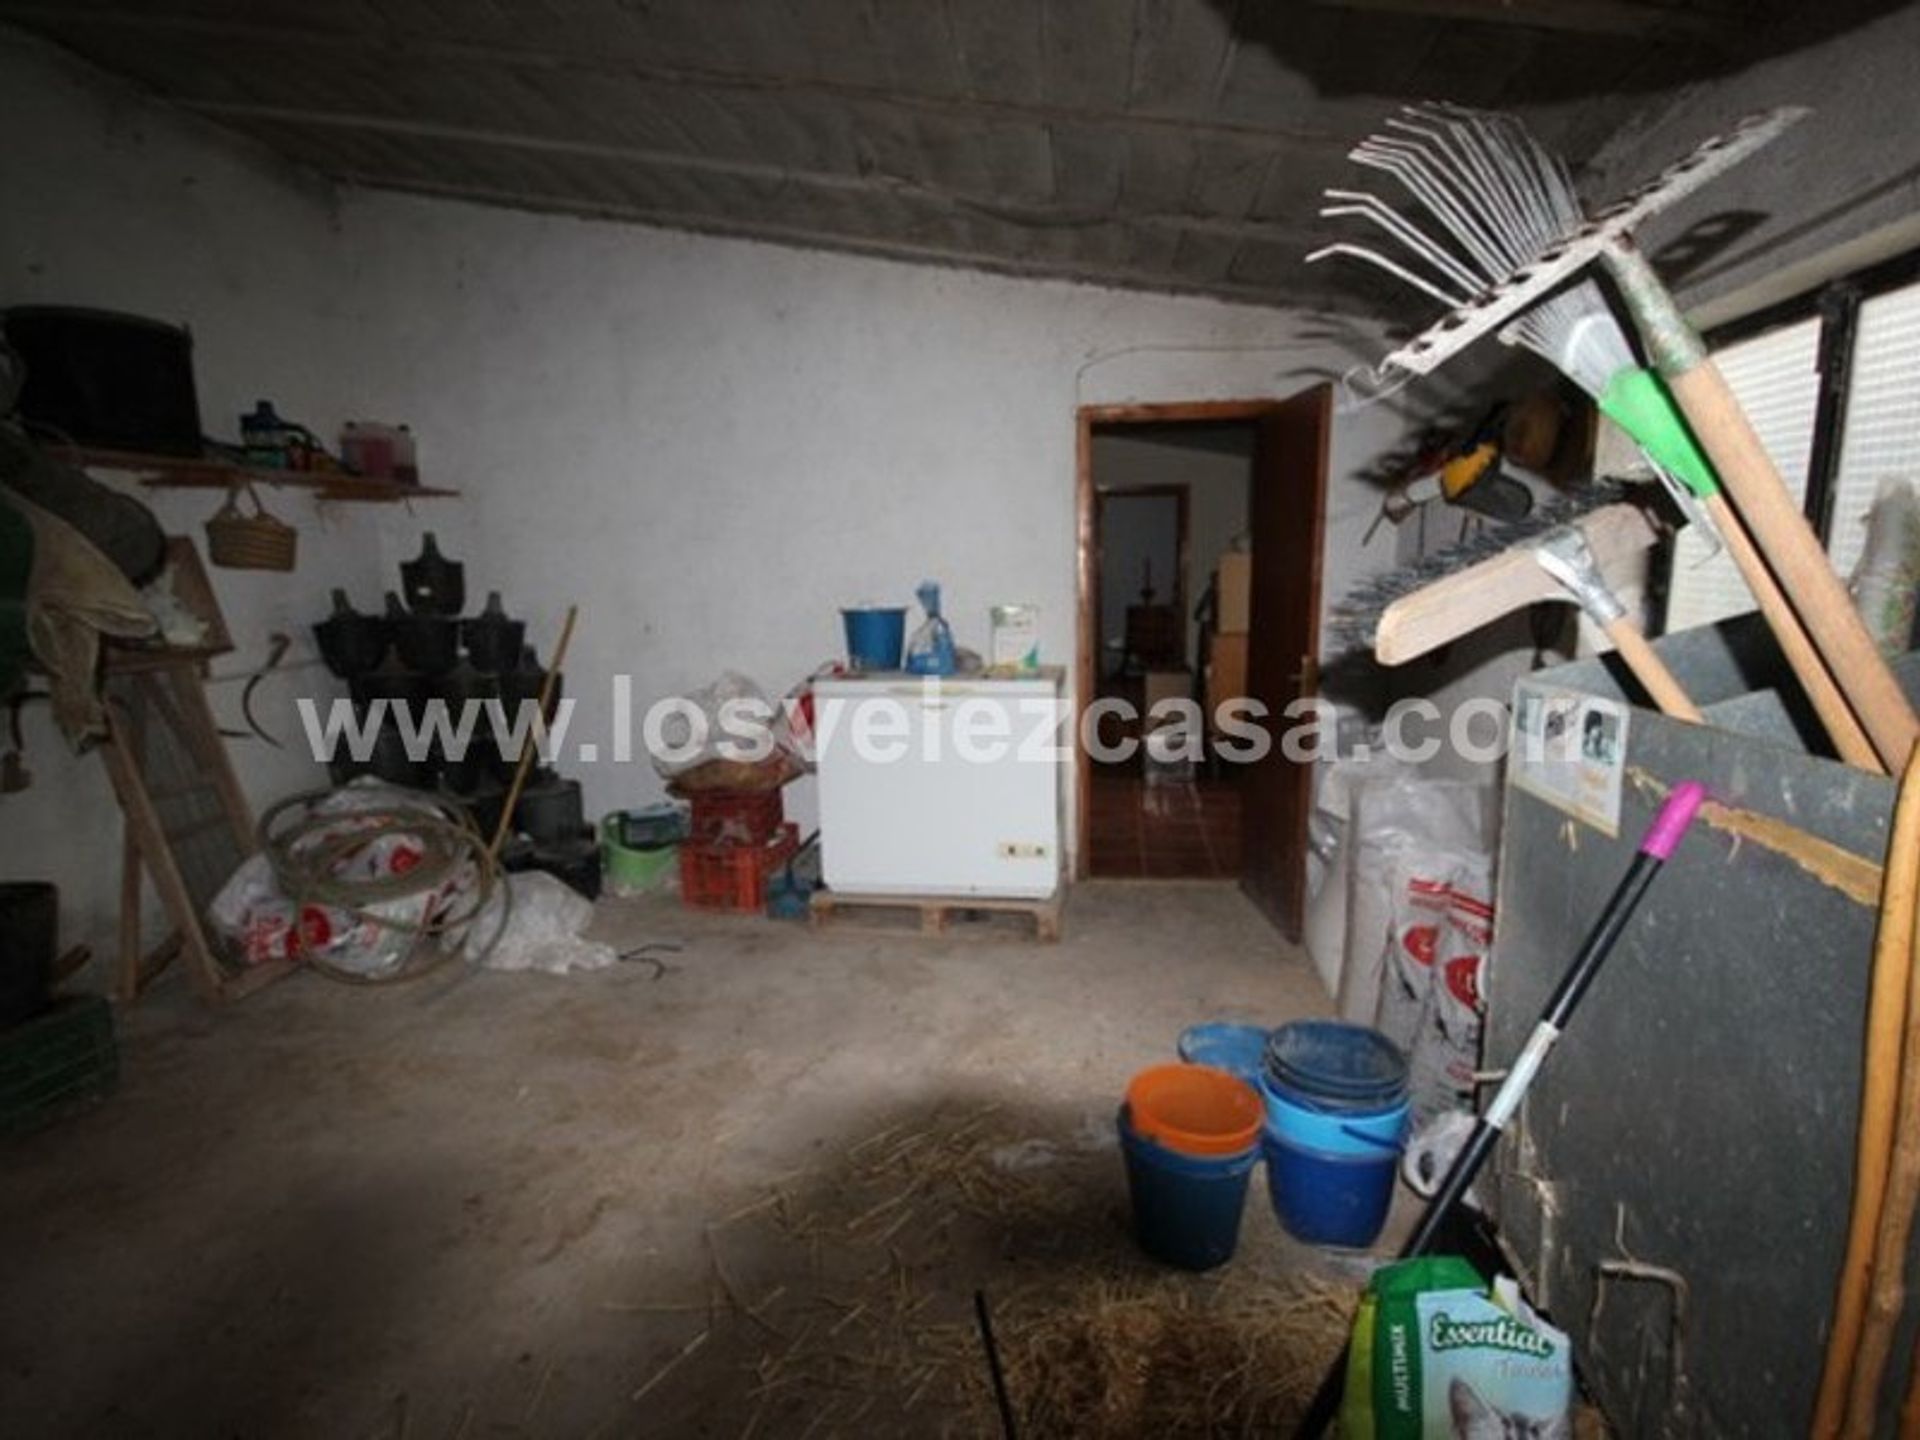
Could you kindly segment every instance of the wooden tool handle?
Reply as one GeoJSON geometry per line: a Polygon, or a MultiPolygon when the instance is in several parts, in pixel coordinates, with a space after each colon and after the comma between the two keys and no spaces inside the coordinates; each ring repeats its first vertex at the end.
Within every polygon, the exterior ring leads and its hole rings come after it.
{"type": "Polygon", "coordinates": [[[1892,818],[1871,974],[1862,1062],[1862,1092],[1856,1137],[1856,1163],[1848,1238],[1838,1283],[1823,1372],[1810,1433],[1817,1440],[1832,1440],[1841,1430],[1865,1321],[1877,1237],[1885,1199],[1894,1135],[1913,962],[1916,902],[1920,897],[1920,756],[1918,752],[1905,769],[1892,818]]]}
{"type": "Polygon", "coordinates": [[[1884,774],[1888,771],[1819,655],[1800,620],[1723,495],[1716,494],[1705,500],[1705,507],[1727,551],[1753,595],[1780,648],[1842,760],[1861,769],[1884,774]]]}
{"type": "MultiPolygon", "coordinates": [[[[1904,1304],[1908,1246],[1920,1200],[1920,992],[1920,963],[1916,963],[1911,946],[1918,933],[1910,938],[1904,1001],[1904,1060],[1899,1062],[1897,1095],[1890,1106],[1891,1151],[1885,1167],[1885,1184],[1870,1264],[1864,1315],[1847,1402],[1846,1421],[1842,1433],[1849,1440],[1871,1440],[1879,1431],[1880,1389],[1904,1304]]],[[[1885,1081],[1886,1088],[1894,1088],[1890,1071],[1885,1081]]],[[[1890,889],[1895,878],[1890,867],[1887,873],[1890,889]]]]}
{"type": "Polygon", "coordinates": [[[1623,616],[1606,624],[1606,633],[1640,685],[1644,688],[1661,712],[1671,717],[1692,723],[1703,723],[1704,716],[1631,618],[1623,616]]]}
{"type": "MultiPolygon", "coordinates": [[[[1387,605],[1375,625],[1375,659],[1387,666],[1400,665],[1538,601],[1569,599],[1562,585],[1538,565],[1531,542],[1518,540],[1510,550],[1431,583],[1387,605]]],[[[1597,563],[1603,572],[1652,547],[1658,537],[1644,512],[1633,504],[1617,503],[1592,512],[1578,522],[1597,563]]]]}
{"type": "MultiPolygon", "coordinates": [[[[530,727],[517,761],[514,776],[489,846],[489,855],[497,860],[512,826],[512,820],[538,748],[536,732],[530,727]]],[[[577,617],[577,606],[569,606],[558,641],[550,659],[537,702],[541,726],[545,724],[554,691],[564,663],[577,617]]]]}
{"type": "Polygon", "coordinates": [[[1666,374],[1667,383],[1751,534],[1888,769],[1902,768],[1920,735],[1920,721],[1873,642],[1814,533],[1793,500],[1716,364],[1709,358],[1684,371],[1666,374]]]}

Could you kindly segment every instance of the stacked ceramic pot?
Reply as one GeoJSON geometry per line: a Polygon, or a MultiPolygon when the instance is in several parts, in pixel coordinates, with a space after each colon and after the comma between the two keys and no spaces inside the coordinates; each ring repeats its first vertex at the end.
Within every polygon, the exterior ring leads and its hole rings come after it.
{"type": "MultiPolygon", "coordinates": [[[[462,617],[466,595],[463,563],[444,558],[430,532],[417,559],[401,564],[401,594],[387,592],[382,612],[356,611],[343,590],[333,591],[333,614],[313,627],[318,648],[330,671],[347,682],[357,730],[378,726],[364,760],[339,752],[329,765],[336,784],[366,773],[403,787],[432,791],[465,807],[482,834],[491,838],[501,815],[519,755],[510,736],[527,734],[516,719],[537,703],[547,675],[534,649],[525,644],[525,622],[509,617],[496,590],[477,614],[462,617]],[[444,722],[435,724],[435,701],[446,706],[444,722]],[[465,745],[448,742],[464,731],[465,745]],[[417,737],[410,755],[407,734],[417,737]]],[[[585,822],[580,784],[544,766],[531,771],[515,808],[510,839],[501,856],[507,869],[545,869],[592,898],[600,889],[598,840],[585,822]]]]}

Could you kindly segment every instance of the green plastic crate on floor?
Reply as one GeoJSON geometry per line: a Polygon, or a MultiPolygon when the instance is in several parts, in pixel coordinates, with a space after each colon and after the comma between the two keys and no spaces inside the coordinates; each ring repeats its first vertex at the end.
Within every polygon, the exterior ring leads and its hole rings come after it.
{"type": "Polygon", "coordinates": [[[49,1123],[75,1102],[105,1097],[114,1090],[118,1076],[117,1050],[111,1005],[100,996],[60,997],[45,1013],[0,1033],[0,1136],[19,1134],[49,1123]]]}

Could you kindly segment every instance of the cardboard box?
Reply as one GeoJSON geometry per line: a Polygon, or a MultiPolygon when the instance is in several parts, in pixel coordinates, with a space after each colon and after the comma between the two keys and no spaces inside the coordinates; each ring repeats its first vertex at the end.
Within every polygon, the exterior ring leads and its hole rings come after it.
{"type": "Polygon", "coordinates": [[[1217,567],[1218,616],[1215,628],[1222,634],[1245,634],[1250,628],[1250,591],[1252,558],[1250,553],[1231,551],[1219,556],[1217,567]]]}
{"type": "Polygon", "coordinates": [[[1213,638],[1206,672],[1205,703],[1209,727],[1213,727],[1218,709],[1224,703],[1241,698],[1246,694],[1249,637],[1245,632],[1234,634],[1216,634],[1213,638]]]}

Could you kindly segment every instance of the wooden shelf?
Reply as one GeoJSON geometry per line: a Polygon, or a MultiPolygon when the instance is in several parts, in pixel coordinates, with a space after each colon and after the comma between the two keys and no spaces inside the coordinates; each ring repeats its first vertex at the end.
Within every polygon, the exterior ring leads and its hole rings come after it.
{"type": "Polygon", "coordinates": [[[226,489],[245,483],[312,490],[323,500],[390,503],[419,499],[458,497],[458,491],[361,476],[343,472],[301,471],[243,466],[220,458],[198,458],[84,448],[60,453],[82,467],[108,469],[138,474],[142,485],[154,488],[226,489]]]}

